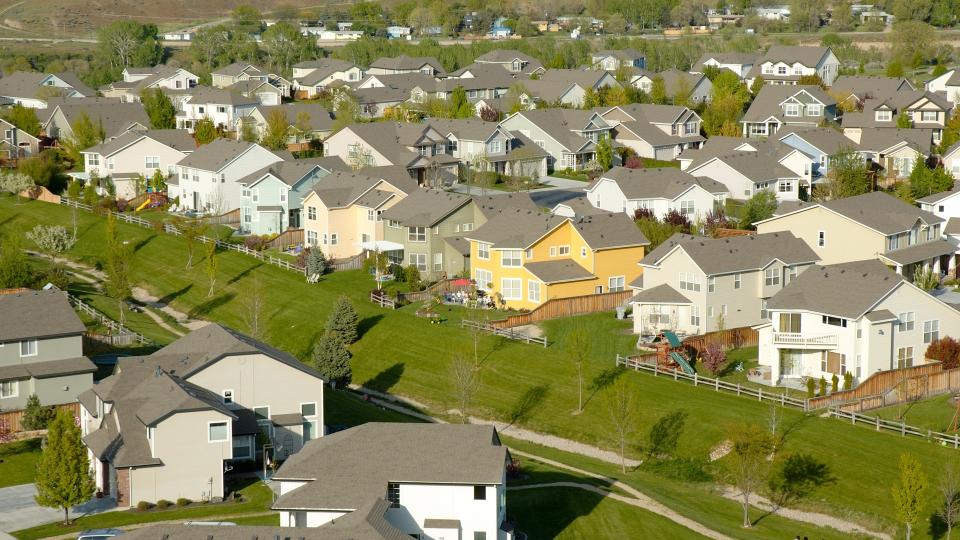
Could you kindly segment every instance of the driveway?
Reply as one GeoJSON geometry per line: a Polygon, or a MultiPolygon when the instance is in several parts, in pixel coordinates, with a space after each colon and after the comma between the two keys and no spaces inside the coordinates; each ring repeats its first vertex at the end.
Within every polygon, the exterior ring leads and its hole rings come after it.
{"type": "MultiPolygon", "coordinates": [[[[62,511],[39,506],[34,499],[36,492],[34,483],[0,488],[0,539],[5,538],[4,532],[9,532],[57,521],[62,519],[63,515],[62,511]]],[[[87,503],[74,507],[71,511],[71,516],[78,516],[86,514],[99,513],[116,507],[111,499],[93,499],[87,503]]]]}

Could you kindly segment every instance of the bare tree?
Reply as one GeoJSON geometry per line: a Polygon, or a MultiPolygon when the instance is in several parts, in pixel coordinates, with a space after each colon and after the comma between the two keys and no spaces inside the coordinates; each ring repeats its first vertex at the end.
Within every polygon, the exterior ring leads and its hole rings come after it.
{"type": "Polygon", "coordinates": [[[950,540],[952,536],[952,528],[960,515],[960,472],[954,462],[948,462],[943,474],[940,479],[938,487],[942,499],[940,508],[936,514],[942,519],[947,528],[947,540],[950,540]]]}
{"type": "Polygon", "coordinates": [[[584,372],[585,364],[588,357],[591,346],[591,342],[590,337],[582,327],[577,327],[567,336],[567,352],[574,365],[576,373],[578,389],[578,404],[576,412],[578,414],[582,413],[583,409],[583,394],[584,372]]]}
{"type": "Polygon", "coordinates": [[[215,241],[211,241],[205,245],[206,251],[206,261],[205,270],[209,283],[209,287],[207,297],[213,296],[215,286],[218,262],[216,255],[217,255],[217,245],[215,241]]]}
{"type": "Polygon", "coordinates": [[[779,439],[778,432],[782,419],[782,412],[775,403],[771,402],[768,409],[767,421],[773,443],[772,452],[775,454],[779,445],[779,439]]]}
{"type": "Polygon", "coordinates": [[[181,234],[186,245],[187,253],[187,259],[185,269],[191,269],[193,260],[196,243],[200,237],[204,235],[207,226],[201,219],[180,219],[175,222],[175,227],[181,234]]]}
{"type": "Polygon", "coordinates": [[[633,391],[629,388],[624,380],[621,378],[614,383],[609,408],[610,417],[616,444],[619,450],[622,473],[626,473],[626,459],[625,454],[626,448],[634,432],[635,398],[633,391]]]}
{"type": "Polygon", "coordinates": [[[372,152],[370,149],[363,145],[358,143],[351,148],[348,153],[348,164],[352,170],[356,171],[369,166],[373,166],[375,163],[372,152]]]}
{"type": "Polygon", "coordinates": [[[730,433],[729,438],[732,442],[731,456],[732,460],[731,474],[733,483],[740,492],[742,505],[743,528],[750,528],[752,524],[749,516],[750,500],[753,494],[767,482],[770,470],[770,463],[767,459],[772,449],[773,443],[772,437],[765,431],[754,425],[745,424],[734,426],[730,433]]]}
{"type": "Polygon", "coordinates": [[[244,310],[244,318],[250,336],[256,339],[262,339],[264,330],[263,326],[264,289],[259,276],[254,275],[245,291],[244,310]]]}
{"type": "Polygon", "coordinates": [[[479,370],[475,369],[474,365],[463,355],[458,353],[454,355],[451,367],[451,373],[454,380],[455,390],[461,422],[465,424],[468,423],[468,410],[471,404],[476,391],[479,385],[479,370]]]}

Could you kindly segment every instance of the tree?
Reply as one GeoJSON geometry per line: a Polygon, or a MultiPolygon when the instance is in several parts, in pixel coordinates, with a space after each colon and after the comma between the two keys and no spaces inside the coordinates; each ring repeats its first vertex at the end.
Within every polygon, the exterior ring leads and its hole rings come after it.
{"type": "Polygon", "coordinates": [[[960,472],[954,462],[948,462],[938,484],[938,490],[941,497],[941,506],[937,511],[937,515],[947,527],[947,540],[950,540],[952,536],[952,529],[954,525],[960,517],[960,472]]]}
{"type": "Polygon", "coordinates": [[[480,108],[479,115],[482,121],[489,122],[495,122],[499,121],[500,117],[500,112],[489,106],[485,105],[480,108]]]}
{"type": "Polygon", "coordinates": [[[213,296],[215,285],[218,265],[217,250],[217,245],[215,241],[211,241],[205,244],[206,257],[205,272],[207,276],[209,284],[207,295],[208,298],[213,296]]]}
{"type": "Polygon", "coordinates": [[[932,6],[932,0],[894,0],[891,11],[894,16],[896,21],[924,21],[929,17],[932,6]]]}
{"type": "Polygon", "coordinates": [[[418,6],[409,13],[407,20],[407,24],[418,31],[422,35],[427,27],[435,26],[436,16],[431,10],[424,6],[418,6]]]}
{"type": "Polygon", "coordinates": [[[475,116],[474,109],[471,103],[468,101],[466,93],[464,89],[461,85],[457,85],[454,89],[451,95],[451,101],[450,108],[452,118],[470,118],[475,116]]]}
{"type": "Polygon", "coordinates": [[[678,445],[680,437],[683,431],[688,414],[682,410],[678,410],[666,414],[659,418],[651,427],[647,438],[648,442],[646,450],[647,455],[653,459],[671,458],[678,445]]]}
{"type": "Polygon", "coordinates": [[[754,97],[758,95],[765,83],[764,78],[757,76],[754,80],[750,87],[750,92],[754,97]]]}
{"type": "Polygon", "coordinates": [[[613,163],[613,149],[609,137],[604,137],[596,143],[596,148],[595,153],[597,162],[605,171],[610,169],[613,163]]]}
{"type": "Polygon", "coordinates": [[[732,445],[732,450],[730,454],[732,463],[731,471],[733,484],[740,492],[742,508],[743,527],[749,529],[752,525],[749,515],[751,495],[766,483],[770,466],[766,457],[771,453],[774,445],[773,438],[767,431],[763,430],[752,424],[742,424],[733,427],[728,436],[732,445]]]}
{"type": "Polygon", "coordinates": [[[243,289],[244,299],[244,318],[247,328],[248,334],[255,339],[262,339],[264,334],[263,311],[265,294],[262,282],[258,275],[254,275],[249,286],[243,289]]]}
{"type": "Polygon", "coordinates": [[[913,527],[919,519],[925,505],[924,494],[927,487],[927,478],[921,468],[919,461],[911,454],[906,453],[901,455],[899,468],[900,474],[898,483],[893,486],[891,491],[897,517],[906,527],[906,539],[910,540],[913,527]]]}
{"type": "Polygon", "coordinates": [[[265,147],[272,150],[281,150],[286,149],[287,145],[288,131],[290,125],[285,111],[278,108],[270,112],[267,117],[266,128],[260,140],[260,144],[265,147]]]}
{"type": "Polygon", "coordinates": [[[293,126],[296,134],[297,142],[310,136],[313,129],[312,119],[309,113],[305,111],[299,111],[296,116],[294,126],[293,126]]]}
{"type": "Polygon", "coordinates": [[[660,75],[655,75],[652,80],[650,94],[651,101],[656,104],[665,104],[667,100],[667,92],[664,80],[660,75]]]}
{"type": "Polygon", "coordinates": [[[22,193],[35,185],[32,178],[24,174],[18,172],[16,173],[0,173],[0,189],[17,195],[18,204],[22,204],[22,193]]]}
{"type": "Polygon", "coordinates": [[[6,110],[2,117],[19,129],[35,137],[39,136],[41,130],[41,126],[36,114],[35,109],[23,106],[22,104],[17,103],[6,110]]]}
{"type": "Polygon", "coordinates": [[[35,482],[37,493],[35,500],[40,506],[62,509],[64,513],[64,524],[69,524],[69,509],[73,506],[87,501],[94,495],[95,485],[90,475],[90,469],[86,448],[82,442],[80,428],[76,424],[73,414],[66,410],[60,410],[48,427],[47,441],[37,465],[35,482]]]}
{"type": "Polygon", "coordinates": [[[257,8],[248,4],[244,4],[236,7],[231,14],[234,25],[241,31],[249,33],[259,32],[262,27],[262,14],[257,8]]]}
{"type": "Polygon", "coordinates": [[[19,161],[17,168],[19,172],[31,178],[34,184],[46,187],[57,192],[61,187],[65,178],[62,174],[64,167],[60,158],[60,153],[53,149],[47,149],[34,156],[19,161]]]}
{"type": "Polygon", "coordinates": [[[927,60],[934,57],[939,38],[933,27],[919,20],[898,20],[893,26],[891,37],[892,58],[911,67],[917,67],[927,60]]]}
{"type": "Polygon", "coordinates": [[[746,201],[741,210],[741,226],[748,228],[753,228],[752,224],[772,217],[778,205],[776,196],[772,190],[764,189],[757,192],[746,201]]]}
{"type": "Polygon", "coordinates": [[[172,102],[160,88],[156,88],[152,90],[144,89],[141,95],[141,101],[150,120],[152,129],[172,129],[176,128],[176,110],[172,102]]]}
{"type": "Polygon", "coordinates": [[[194,129],[194,138],[198,145],[204,145],[213,142],[219,135],[213,122],[209,117],[205,116],[196,122],[194,129]]]}
{"type": "Polygon", "coordinates": [[[340,338],[336,335],[324,334],[314,348],[313,359],[315,368],[321,373],[323,379],[336,387],[348,385],[352,379],[352,369],[350,365],[351,354],[340,338]]]}
{"type": "Polygon", "coordinates": [[[31,231],[26,232],[26,237],[37,245],[41,251],[53,257],[58,257],[64,252],[70,249],[75,243],[76,239],[72,237],[65,227],[52,225],[52,226],[37,225],[31,231]]]}
{"type": "Polygon", "coordinates": [[[826,181],[816,187],[815,198],[819,200],[832,200],[860,195],[872,191],[867,165],[862,155],[852,149],[844,148],[828,157],[829,169],[826,181]]]}
{"type": "Polygon", "coordinates": [[[889,61],[885,69],[885,74],[887,77],[900,78],[904,76],[904,71],[903,64],[899,61],[889,61]]]}
{"type": "Polygon", "coordinates": [[[314,247],[312,248],[308,248],[305,260],[305,264],[308,276],[321,276],[326,273],[329,267],[329,263],[322,250],[318,247],[314,247]]]}
{"type": "Polygon", "coordinates": [[[43,406],[36,394],[32,394],[28,397],[21,420],[21,425],[22,429],[27,431],[47,429],[48,425],[56,416],[56,407],[50,406],[43,406]]]}
{"type": "Polygon", "coordinates": [[[834,3],[830,23],[831,29],[841,32],[852,30],[854,26],[854,20],[852,10],[852,4],[851,0],[836,0],[834,3]]]}
{"type": "Polygon", "coordinates": [[[925,197],[936,193],[940,193],[952,189],[954,180],[950,173],[941,166],[937,166],[933,168],[927,167],[926,160],[920,159],[916,159],[910,175],[910,185],[912,194],[914,199],[925,197]]]}
{"type": "Polygon", "coordinates": [[[581,327],[577,327],[567,336],[567,353],[575,367],[578,391],[578,405],[576,410],[577,414],[582,413],[584,404],[583,399],[583,389],[585,365],[590,353],[590,350],[592,345],[590,335],[581,327]]]}
{"type": "Polygon", "coordinates": [[[950,336],[944,336],[934,340],[929,344],[925,353],[925,357],[934,360],[940,361],[944,369],[952,369],[960,366],[960,341],[950,336]]]}
{"type": "Polygon", "coordinates": [[[208,70],[212,70],[216,67],[217,59],[224,56],[229,46],[229,31],[222,25],[215,26],[200,28],[194,35],[188,50],[191,56],[208,70]]]}
{"type": "Polygon", "coordinates": [[[340,296],[337,301],[333,310],[327,320],[325,327],[326,334],[334,336],[341,340],[346,346],[353,343],[358,339],[358,316],[355,308],[352,302],[345,296],[340,296]]]}
{"type": "Polygon", "coordinates": [[[604,23],[604,30],[607,32],[616,36],[625,33],[627,26],[627,22],[623,15],[614,11],[606,19],[604,23]]]}
{"type": "Polygon", "coordinates": [[[201,219],[179,218],[174,221],[174,226],[180,234],[186,244],[187,254],[187,259],[185,267],[186,270],[191,269],[196,243],[200,237],[204,235],[207,229],[207,225],[201,219]]]}
{"type": "Polygon", "coordinates": [[[118,302],[121,326],[124,322],[124,304],[131,294],[131,289],[128,266],[131,253],[128,247],[120,240],[118,235],[116,219],[112,212],[107,214],[106,238],[107,254],[107,261],[104,269],[107,277],[105,284],[105,288],[108,295],[118,302]]]}
{"type": "Polygon", "coordinates": [[[717,376],[721,372],[727,361],[726,354],[721,346],[715,342],[707,345],[701,353],[701,358],[704,366],[712,375],[717,376]]]}
{"type": "Polygon", "coordinates": [[[911,117],[906,111],[902,111],[898,116],[896,124],[897,128],[904,129],[909,129],[913,127],[913,122],[911,117]]]}
{"type": "Polygon", "coordinates": [[[626,448],[633,435],[635,415],[636,414],[635,397],[633,392],[621,377],[614,383],[608,407],[612,428],[612,433],[615,439],[615,443],[619,450],[621,465],[621,472],[626,474],[626,448]]]}
{"type": "Polygon", "coordinates": [[[457,352],[453,357],[450,368],[450,372],[454,385],[454,389],[458,410],[462,423],[468,423],[469,411],[474,396],[479,387],[480,381],[480,371],[476,364],[470,360],[468,356],[457,352]]]}
{"type": "Polygon", "coordinates": [[[820,15],[824,8],[822,0],[791,0],[790,5],[790,14],[789,21],[794,30],[800,32],[805,32],[816,31],[820,25],[820,15]]]}
{"type": "Polygon", "coordinates": [[[312,57],[315,53],[315,45],[303,35],[300,32],[298,28],[287,22],[279,22],[266,29],[262,35],[262,46],[266,52],[269,62],[283,74],[288,75],[292,64],[308,56],[312,57]]]}
{"type": "Polygon", "coordinates": [[[20,237],[12,234],[0,238],[0,288],[10,288],[23,287],[29,285],[33,275],[30,265],[22,248],[20,237]]]}
{"type": "Polygon", "coordinates": [[[99,29],[97,35],[99,57],[102,62],[109,67],[110,74],[117,77],[124,68],[131,66],[152,66],[158,64],[162,60],[163,50],[157,38],[158,32],[156,25],[150,24],[142,24],[132,20],[118,20],[99,29]]]}
{"type": "Polygon", "coordinates": [[[86,112],[81,112],[80,114],[71,126],[72,131],[72,135],[66,138],[63,142],[68,154],[73,161],[79,163],[82,159],[80,152],[102,142],[106,136],[101,122],[94,123],[92,119],[88,116],[86,112]]]}
{"type": "Polygon", "coordinates": [[[960,111],[955,111],[947,121],[943,132],[939,150],[941,155],[945,155],[948,149],[950,149],[956,142],[960,141],[960,111]]]}

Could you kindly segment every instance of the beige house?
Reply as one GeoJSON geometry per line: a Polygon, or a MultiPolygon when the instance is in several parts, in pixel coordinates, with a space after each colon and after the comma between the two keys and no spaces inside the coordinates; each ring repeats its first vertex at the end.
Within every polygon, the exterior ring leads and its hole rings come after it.
{"type": "Polygon", "coordinates": [[[306,245],[310,247],[319,247],[328,258],[341,259],[357,255],[365,249],[375,249],[375,242],[383,239],[383,224],[380,218],[382,212],[392,207],[418,187],[413,179],[389,180],[379,177],[372,168],[358,172],[334,172],[318,181],[304,199],[303,204],[305,214],[304,225],[306,245]]]}
{"type": "Polygon", "coordinates": [[[118,198],[131,199],[137,196],[135,182],[137,176],[150,178],[159,170],[165,177],[177,174],[175,165],[192,152],[197,146],[192,136],[184,130],[167,130],[129,131],[116,138],[91,147],[81,152],[85,165],[85,171],[88,175],[95,174],[101,177],[111,177],[115,185],[118,198]]]}
{"type": "Polygon", "coordinates": [[[323,435],[323,381],[318,373],[291,355],[216,324],[206,325],[148,356],[122,358],[115,373],[79,396],[81,427],[98,492],[115,499],[120,507],[131,507],[142,501],[189,499],[199,501],[217,500],[224,496],[224,472],[233,461],[252,460],[265,451],[271,459],[285,459],[299,450],[305,442],[323,435]],[[262,433],[273,447],[265,447],[256,441],[262,433]]]}

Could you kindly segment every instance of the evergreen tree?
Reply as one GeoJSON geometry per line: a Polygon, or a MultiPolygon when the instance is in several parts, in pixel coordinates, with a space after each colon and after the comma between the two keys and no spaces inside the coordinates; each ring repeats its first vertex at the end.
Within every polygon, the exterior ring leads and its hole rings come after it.
{"type": "Polygon", "coordinates": [[[35,484],[37,489],[36,502],[42,506],[64,510],[64,523],[69,524],[69,508],[87,501],[94,495],[95,485],[90,475],[86,448],[81,440],[81,432],[72,414],[65,410],[60,410],[48,427],[47,442],[37,465],[35,484]]]}
{"type": "Polygon", "coordinates": [[[909,129],[913,127],[913,122],[910,116],[906,111],[902,111],[898,116],[896,124],[897,128],[904,129],[909,129]]]}
{"type": "Polygon", "coordinates": [[[330,264],[323,252],[318,246],[307,250],[306,262],[307,272],[308,275],[322,275],[326,273],[330,264]]]}
{"type": "Polygon", "coordinates": [[[358,315],[351,301],[345,296],[340,296],[337,301],[332,312],[328,318],[325,328],[326,335],[338,338],[343,344],[348,345],[354,343],[357,339],[358,315]]]}
{"type": "Polygon", "coordinates": [[[286,149],[289,125],[289,122],[286,113],[281,109],[276,109],[268,114],[266,128],[260,141],[261,145],[272,150],[279,150],[286,149]]]}
{"type": "Polygon", "coordinates": [[[325,381],[338,386],[345,386],[352,381],[352,370],[350,364],[351,355],[342,340],[337,335],[325,334],[319,341],[315,347],[313,357],[314,365],[325,381]]]}
{"type": "Polygon", "coordinates": [[[953,177],[942,166],[938,166],[932,169],[928,167],[923,159],[917,159],[911,172],[910,177],[910,185],[912,194],[914,199],[925,197],[932,194],[947,191],[953,187],[954,181],[953,177]]]}
{"type": "Polygon", "coordinates": [[[665,104],[667,100],[667,92],[664,80],[660,75],[653,76],[650,93],[650,98],[653,103],[658,104],[665,104]]]}
{"type": "Polygon", "coordinates": [[[21,421],[21,426],[25,431],[46,429],[48,425],[56,416],[56,408],[51,406],[43,406],[36,394],[32,394],[28,397],[21,421]]]}
{"type": "Polygon", "coordinates": [[[451,95],[451,103],[450,110],[452,118],[470,118],[475,116],[473,107],[468,100],[464,88],[459,84],[453,91],[451,95]]]}
{"type": "Polygon", "coordinates": [[[209,144],[215,140],[218,136],[216,128],[212,120],[208,117],[204,117],[196,122],[194,129],[194,138],[199,145],[209,144]]]}
{"type": "Polygon", "coordinates": [[[172,102],[160,88],[157,88],[152,91],[145,89],[141,95],[141,101],[150,120],[152,129],[174,129],[176,126],[176,110],[172,102]]]}
{"type": "Polygon", "coordinates": [[[32,278],[32,271],[26,256],[22,248],[20,236],[9,235],[0,238],[0,288],[8,288],[23,287],[29,285],[32,278]]]}

